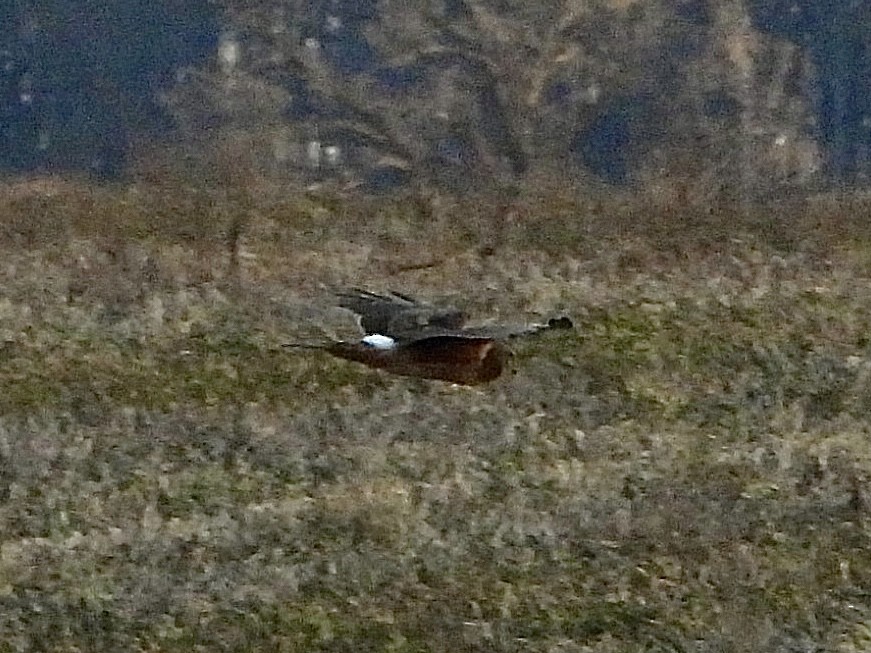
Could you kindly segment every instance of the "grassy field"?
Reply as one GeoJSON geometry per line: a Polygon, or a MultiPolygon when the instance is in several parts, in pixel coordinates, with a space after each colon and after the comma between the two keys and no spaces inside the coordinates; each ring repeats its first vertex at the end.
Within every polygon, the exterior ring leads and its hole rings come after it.
{"type": "Polygon", "coordinates": [[[141,186],[95,189],[70,180],[5,183],[0,194],[0,651],[767,651],[867,651],[871,645],[871,332],[871,197],[835,196],[776,207],[707,209],[652,196],[631,198],[527,196],[499,206],[486,199],[375,200],[310,193],[222,192],[141,186]],[[518,342],[513,371],[492,384],[474,389],[388,375],[313,352],[282,350],[283,342],[355,335],[353,317],[333,305],[332,291],[352,284],[459,304],[481,322],[570,315],[578,328],[518,342]]]}

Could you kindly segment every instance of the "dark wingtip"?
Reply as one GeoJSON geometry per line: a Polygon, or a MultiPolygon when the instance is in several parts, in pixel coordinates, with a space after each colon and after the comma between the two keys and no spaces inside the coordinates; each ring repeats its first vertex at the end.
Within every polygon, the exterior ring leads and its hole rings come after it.
{"type": "Polygon", "coordinates": [[[376,294],[361,288],[355,287],[336,289],[332,293],[341,300],[354,300],[379,298],[381,297],[376,294]]]}
{"type": "Polygon", "coordinates": [[[566,316],[562,316],[558,318],[550,318],[547,323],[547,329],[571,329],[575,327],[571,319],[566,316]]]}
{"type": "Polygon", "coordinates": [[[419,304],[418,300],[417,300],[410,296],[404,293],[399,292],[391,289],[389,292],[391,296],[398,298],[411,304],[419,304]]]}

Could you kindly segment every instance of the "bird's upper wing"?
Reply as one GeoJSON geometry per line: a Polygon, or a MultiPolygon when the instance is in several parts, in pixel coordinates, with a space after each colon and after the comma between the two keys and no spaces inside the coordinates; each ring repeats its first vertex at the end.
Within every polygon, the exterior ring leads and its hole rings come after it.
{"type": "Polygon", "coordinates": [[[565,330],[575,328],[572,322],[567,316],[566,317],[552,318],[545,323],[537,323],[521,325],[488,325],[464,327],[460,330],[447,330],[435,328],[425,330],[420,334],[425,337],[448,336],[470,338],[481,338],[493,340],[504,340],[538,333],[551,330],[565,330]]]}
{"type": "Polygon", "coordinates": [[[399,339],[413,339],[429,331],[447,331],[460,330],[466,322],[466,314],[452,307],[442,308],[416,301],[409,297],[395,292],[388,295],[381,295],[358,289],[338,293],[339,306],[350,310],[360,316],[360,324],[366,334],[380,334],[399,339]]]}

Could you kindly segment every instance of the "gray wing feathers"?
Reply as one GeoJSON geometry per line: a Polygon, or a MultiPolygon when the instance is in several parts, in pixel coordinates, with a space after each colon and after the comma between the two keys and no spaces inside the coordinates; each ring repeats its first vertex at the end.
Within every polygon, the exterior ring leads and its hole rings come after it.
{"type": "Polygon", "coordinates": [[[465,313],[453,308],[438,308],[414,300],[398,293],[392,293],[388,296],[375,294],[364,290],[355,289],[347,292],[338,293],[339,306],[350,310],[360,316],[360,324],[366,334],[381,334],[396,338],[415,337],[430,329],[439,329],[446,330],[461,329],[466,319],[465,313]]]}
{"type": "Polygon", "coordinates": [[[553,329],[569,329],[574,327],[568,317],[552,318],[547,323],[527,325],[465,327],[467,315],[454,307],[436,307],[393,291],[388,295],[381,295],[360,289],[338,292],[339,306],[352,311],[360,316],[360,325],[367,335],[379,334],[406,341],[432,337],[483,338],[502,340],[553,329]]]}
{"type": "Polygon", "coordinates": [[[502,340],[534,334],[544,331],[553,330],[571,329],[575,326],[568,317],[550,318],[547,323],[520,325],[502,325],[471,327],[463,329],[458,335],[462,335],[474,338],[488,338],[496,340],[502,340]]]}

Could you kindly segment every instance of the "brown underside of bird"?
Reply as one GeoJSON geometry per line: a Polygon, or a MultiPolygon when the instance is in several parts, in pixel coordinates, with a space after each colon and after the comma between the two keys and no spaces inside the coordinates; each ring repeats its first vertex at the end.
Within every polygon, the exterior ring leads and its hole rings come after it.
{"type": "Polygon", "coordinates": [[[359,342],[336,342],[325,346],[325,350],[334,356],[400,375],[439,380],[466,385],[474,385],[489,382],[499,377],[512,354],[509,348],[493,339],[449,336],[435,336],[388,349],[381,349],[359,342]]]}

